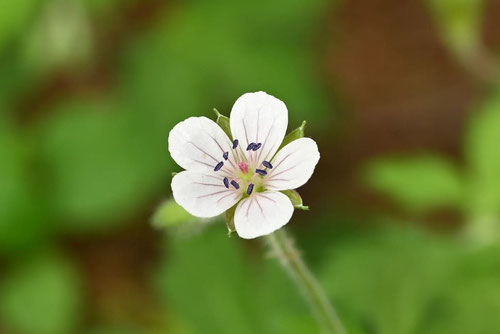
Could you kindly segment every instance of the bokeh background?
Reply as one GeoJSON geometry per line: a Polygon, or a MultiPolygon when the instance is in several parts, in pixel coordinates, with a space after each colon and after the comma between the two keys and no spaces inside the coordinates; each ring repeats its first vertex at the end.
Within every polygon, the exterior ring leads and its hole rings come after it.
{"type": "Polygon", "coordinates": [[[225,0],[4,0],[0,12],[0,334],[318,333],[318,328],[299,292],[259,240],[249,241],[227,236],[224,221],[195,221],[169,202],[171,173],[180,169],[169,157],[166,140],[170,129],[185,117],[201,115],[213,116],[212,107],[228,115],[233,102],[244,92],[263,90],[285,101],[290,113],[289,131],[307,119],[307,134],[318,140],[322,157],[311,181],[299,190],[311,212],[297,212],[287,227],[336,306],[350,333],[412,334],[417,333],[500,333],[500,75],[500,2],[496,0],[289,0],[240,2],[225,0]]]}

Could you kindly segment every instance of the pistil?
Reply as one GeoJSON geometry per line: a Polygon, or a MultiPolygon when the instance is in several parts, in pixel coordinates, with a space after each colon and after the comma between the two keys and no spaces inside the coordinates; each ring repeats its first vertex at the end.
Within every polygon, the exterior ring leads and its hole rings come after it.
{"type": "Polygon", "coordinates": [[[243,173],[247,174],[249,172],[249,168],[248,164],[243,161],[242,161],[238,163],[238,166],[243,173]]]}

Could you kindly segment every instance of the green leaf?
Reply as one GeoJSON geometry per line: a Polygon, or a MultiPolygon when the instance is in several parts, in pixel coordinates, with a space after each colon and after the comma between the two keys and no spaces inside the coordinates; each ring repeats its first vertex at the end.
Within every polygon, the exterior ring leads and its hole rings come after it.
{"type": "Polygon", "coordinates": [[[50,187],[45,190],[53,197],[56,210],[69,229],[84,232],[105,230],[116,224],[129,221],[125,218],[131,215],[150,199],[151,193],[162,188],[170,173],[165,153],[166,147],[165,140],[151,134],[152,124],[139,116],[121,111],[114,101],[102,100],[83,101],[73,100],[60,105],[41,123],[39,132],[40,152],[43,162],[51,172],[50,187]]]}
{"type": "Polygon", "coordinates": [[[470,184],[470,197],[468,201],[470,213],[474,216],[491,215],[496,215],[500,214],[500,154],[499,146],[500,140],[500,93],[490,98],[481,106],[479,111],[471,121],[467,134],[465,152],[467,160],[470,168],[468,176],[470,184]]]}
{"type": "Polygon", "coordinates": [[[10,329],[9,333],[40,334],[60,334],[75,333],[82,316],[81,308],[81,288],[76,271],[68,261],[58,256],[50,255],[43,255],[22,264],[17,268],[4,276],[0,286],[0,313],[5,326],[10,329]]]}
{"type": "Polygon", "coordinates": [[[303,121],[300,127],[297,128],[291,132],[287,135],[285,137],[283,141],[278,150],[279,151],[280,149],[288,144],[293,141],[300,138],[304,137],[305,133],[305,131],[306,121],[303,121]]]}
{"type": "Polygon", "coordinates": [[[0,113],[0,155],[3,161],[0,166],[0,252],[18,256],[24,252],[28,252],[42,243],[54,232],[54,226],[50,208],[50,198],[45,190],[38,189],[36,181],[38,176],[33,167],[33,151],[32,143],[20,134],[21,133],[5,115],[0,113]]]}
{"type": "Polygon", "coordinates": [[[230,126],[230,119],[227,117],[221,114],[218,110],[214,108],[214,112],[215,112],[217,117],[216,122],[224,131],[228,136],[232,141],[232,136],[230,126]]]}
{"type": "Polygon", "coordinates": [[[500,215],[500,151],[498,145],[500,141],[500,94],[496,93],[482,104],[470,123],[466,138],[465,153],[469,167],[467,176],[468,186],[466,205],[466,211],[469,221],[466,227],[466,233],[470,239],[479,244],[485,244],[493,242],[500,238],[500,225],[497,220],[500,215]]]}
{"type": "Polygon", "coordinates": [[[422,331],[429,334],[450,333],[500,333],[500,319],[497,315],[500,311],[500,259],[498,255],[500,250],[499,243],[491,247],[485,247],[470,251],[464,252],[453,275],[442,290],[443,293],[426,322],[428,330],[422,331]]]}
{"type": "Polygon", "coordinates": [[[344,320],[362,325],[374,333],[393,333],[404,334],[427,333],[427,315],[432,313],[436,300],[455,272],[457,260],[455,248],[442,240],[432,238],[419,231],[399,229],[387,230],[371,230],[365,235],[357,235],[342,238],[332,245],[322,256],[324,263],[319,277],[332,298],[338,305],[342,305],[344,320]]]}
{"type": "Polygon", "coordinates": [[[179,226],[181,225],[198,221],[200,218],[195,217],[189,214],[184,208],[179,205],[173,199],[169,199],[162,202],[156,210],[152,218],[152,223],[154,227],[159,228],[165,228],[179,226]]]}
{"type": "Polygon", "coordinates": [[[31,17],[35,12],[37,7],[40,3],[39,0],[17,0],[13,1],[2,1],[2,9],[0,12],[0,52],[10,38],[21,33],[23,29],[31,17]]]}
{"type": "Polygon", "coordinates": [[[429,324],[430,329],[424,332],[429,334],[452,333],[496,333],[500,332],[500,320],[498,316],[500,309],[500,295],[499,280],[485,277],[482,277],[467,281],[461,281],[462,284],[453,286],[453,290],[437,311],[442,315],[429,324]]]}
{"type": "Polygon", "coordinates": [[[280,191],[284,194],[290,199],[293,205],[296,209],[305,210],[309,210],[309,206],[305,206],[303,205],[303,201],[299,193],[295,190],[287,190],[283,191],[280,191]]]}
{"type": "Polygon", "coordinates": [[[437,156],[417,156],[405,158],[389,158],[381,159],[370,164],[366,170],[364,175],[365,181],[368,186],[389,196],[400,205],[407,210],[417,212],[425,212],[442,207],[462,207],[464,194],[462,177],[455,167],[447,161],[437,156]]]}

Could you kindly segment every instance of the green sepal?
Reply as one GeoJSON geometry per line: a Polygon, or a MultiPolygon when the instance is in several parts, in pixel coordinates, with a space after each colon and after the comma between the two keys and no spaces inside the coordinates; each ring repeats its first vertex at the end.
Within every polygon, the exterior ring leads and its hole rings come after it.
{"type": "Polygon", "coordinates": [[[283,147],[293,141],[300,138],[304,137],[305,133],[305,131],[306,121],[304,120],[301,125],[301,126],[297,128],[291,132],[287,135],[285,137],[283,141],[278,150],[278,151],[283,147]]]}
{"type": "Polygon", "coordinates": [[[230,121],[229,117],[227,117],[221,114],[216,108],[213,109],[217,117],[216,122],[223,130],[228,136],[232,141],[232,138],[230,126],[230,121]]]}
{"type": "Polygon", "coordinates": [[[302,199],[299,193],[295,190],[286,190],[284,191],[280,191],[284,194],[290,199],[295,209],[304,210],[309,210],[309,206],[304,206],[303,203],[302,199]]]}
{"type": "Polygon", "coordinates": [[[235,205],[229,209],[225,212],[225,216],[226,224],[228,231],[228,235],[231,235],[231,233],[235,232],[234,219],[235,212],[236,208],[237,205],[235,205]]]}
{"type": "Polygon", "coordinates": [[[178,173],[179,172],[172,172],[172,177],[176,176],[178,173]]]}

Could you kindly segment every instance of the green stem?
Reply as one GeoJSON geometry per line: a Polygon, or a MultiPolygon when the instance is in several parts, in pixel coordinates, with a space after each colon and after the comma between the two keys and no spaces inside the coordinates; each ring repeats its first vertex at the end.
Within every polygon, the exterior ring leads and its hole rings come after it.
{"type": "Polygon", "coordinates": [[[308,300],[312,308],[314,313],[327,333],[342,334],[347,334],[336,312],[322,288],[301,257],[299,252],[295,247],[292,238],[288,235],[284,229],[280,229],[269,235],[266,238],[275,256],[277,256],[282,264],[301,289],[305,296],[308,300]]]}

